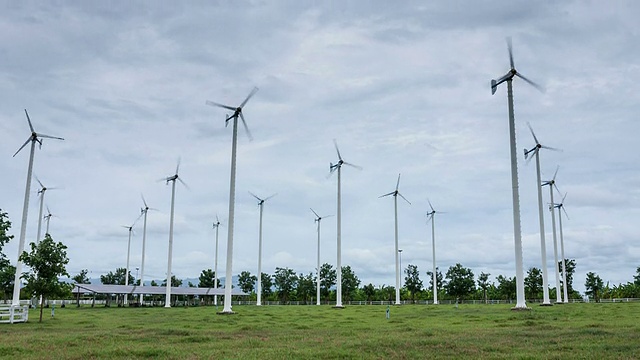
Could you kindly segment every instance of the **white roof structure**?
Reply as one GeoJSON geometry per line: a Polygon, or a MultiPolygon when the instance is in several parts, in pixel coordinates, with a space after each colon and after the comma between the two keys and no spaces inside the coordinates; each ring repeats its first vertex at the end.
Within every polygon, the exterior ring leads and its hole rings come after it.
{"type": "MultiPolygon", "coordinates": [[[[166,293],[166,288],[162,286],[112,285],[94,284],[74,284],[73,294],[81,293],[114,294],[128,294],[135,295],[139,294],[154,295],[162,295],[166,293]]],[[[187,287],[171,287],[171,294],[176,295],[198,295],[202,296],[209,295],[224,295],[224,288],[209,288],[187,287]]],[[[232,296],[248,296],[249,294],[234,289],[232,292],[232,296]]]]}

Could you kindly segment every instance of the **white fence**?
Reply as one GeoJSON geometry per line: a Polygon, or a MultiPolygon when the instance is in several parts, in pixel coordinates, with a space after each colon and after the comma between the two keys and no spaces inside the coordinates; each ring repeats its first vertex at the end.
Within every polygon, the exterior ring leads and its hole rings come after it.
{"type": "Polygon", "coordinates": [[[29,307],[28,305],[19,305],[15,306],[0,306],[0,323],[9,323],[26,322],[28,321],[29,307]]]}

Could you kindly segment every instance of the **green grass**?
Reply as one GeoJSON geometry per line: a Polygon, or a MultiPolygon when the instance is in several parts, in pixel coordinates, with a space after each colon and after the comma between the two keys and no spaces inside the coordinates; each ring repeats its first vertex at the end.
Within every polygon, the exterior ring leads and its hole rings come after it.
{"type": "Polygon", "coordinates": [[[508,305],[460,305],[457,309],[452,305],[405,305],[391,308],[391,319],[385,318],[386,306],[349,306],[341,310],[325,306],[234,306],[235,315],[217,316],[213,307],[170,308],[130,308],[76,307],[57,308],[55,318],[45,317],[43,323],[37,323],[37,310],[33,310],[27,324],[0,325],[0,358],[52,358],[88,359],[129,358],[205,358],[282,359],[298,358],[357,359],[475,358],[518,359],[540,358],[547,359],[571,358],[594,359],[610,358],[617,359],[640,358],[640,303],[617,303],[613,304],[570,304],[547,307],[532,306],[532,311],[510,311],[508,305]]]}

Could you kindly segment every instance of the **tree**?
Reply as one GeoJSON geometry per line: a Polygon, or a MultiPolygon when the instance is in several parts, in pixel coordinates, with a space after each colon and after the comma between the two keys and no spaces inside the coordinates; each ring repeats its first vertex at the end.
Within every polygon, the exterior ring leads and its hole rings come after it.
{"type": "Polygon", "coordinates": [[[486,304],[488,302],[487,293],[487,291],[490,285],[488,280],[489,280],[490,273],[486,273],[482,272],[481,273],[478,278],[477,283],[478,287],[482,290],[483,294],[483,298],[486,304]]]}
{"type": "Polygon", "coordinates": [[[416,265],[409,264],[405,270],[406,277],[405,278],[405,286],[410,293],[410,298],[411,296],[412,303],[415,303],[415,296],[421,291],[423,287],[423,283],[420,279],[418,269],[416,265]]]}
{"type": "MultiPolygon", "coordinates": [[[[172,275],[171,278],[171,287],[178,287],[182,286],[183,281],[181,279],[177,279],[175,275],[172,275]]],[[[162,283],[161,286],[166,287],[167,285],[167,279],[165,278],[162,283]]],[[[131,284],[131,281],[130,282],[131,284]]]]}
{"type": "Polygon", "coordinates": [[[336,283],[337,275],[335,270],[329,263],[324,263],[320,268],[321,297],[328,301],[330,298],[330,290],[336,283]]]}
{"type": "Polygon", "coordinates": [[[270,274],[266,273],[261,273],[261,282],[262,298],[265,299],[269,298],[273,293],[273,278],[270,274]]]}
{"type": "Polygon", "coordinates": [[[311,271],[310,273],[305,276],[301,272],[298,277],[297,294],[298,300],[302,300],[305,304],[310,301],[315,294],[316,286],[315,277],[311,271]]]}
{"type": "Polygon", "coordinates": [[[73,276],[72,281],[77,284],[90,284],[90,281],[87,276],[88,272],[88,270],[86,269],[82,269],[78,275],[73,276]]]}
{"type": "Polygon", "coordinates": [[[2,298],[6,300],[8,295],[12,294],[15,277],[15,269],[2,251],[5,244],[12,240],[14,236],[7,233],[11,227],[11,223],[6,212],[4,212],[0,208],[0,290],[3,294],[2,298]]]}
{"type": "Polygon", "coordinates": [[[592,296],[596,302],[600,302],[600,295],[604,287],[603,281],[599,276],[592,272],[588,272],[586,276],[585,289],[587,290],[585,291],[586,295],[592,296]]]}
{"type": "Polygon", "coordinates": [[[634,276],[634,283],[636,286],[640,286],[640,265],[636,270],[636,274],[634,276]]]}
{"type": "Polygon", "coordinates": [[[517,289],[516,288],[516,277],[510,278],[506,277],[502,275],[497,275],[496,280],[498,281],[498,285],[497,289],[499,296],[506,300],[511,300],[516,298],[517,289]]]}
{"type": "MultiPolygon", "coordinates": [[[[215,288],[215,272],[211,269],[205,269],[207,270],[202,270],[201,275],[200,273],[198,287],[203,288],[215,288]]],[[[219,281],[218,284],[219,286],[219,281]]]]}
{"type": "MultiPolygon", "coordinates": [[[[444,278],[442,273],[439,269],[439,267],[436,267],[436,282],[438,290],[443,288],[443,282],[444,278]]],[[[427,271],[426,273],[429,279],[429,288],[433,290],[433,274],[431,271],[427,271]]]]}
{"type": "Polygon", "coordinates": [[[239,276],[238,279],[238,283],[242,291],[248,294],[250,294],[254,291],[256,280],[257,282],[257,277],[254,275],[250,275],[252,274],[248,271],[242,271],[239,276]]]}
{"type": "Polygon", "coordinates": [[[446,276],[447,282],[444,286],[446,293],[455,298],[463,298],[471,293],[475,290],[475,286],[474,275],[471,269],[465,268],[459,263],[455,264],[457,265],[449,267],[446,276]]]}
{"type": "Polygon", "coordinates": [[[298,279],[294,270],[287,268],[283,268],[277,267],[274,276],[274,283],[281,303],[287,303],[292,292],[296,287],[298,279]]]}
{"type": "Polygon", "coordinates": [[[67,247],[61,242],[55,243],[49,234],[45,234],[45,238],[37,244],[33,243],[30,244],[31,250],[28,254],[25,250],[19,257],[19,261],[21,261],[30,268],[30,272],[25,272],[21,277],[26,280],[25,291],[35,297],[41,297],[40,312],[40,323],[42,320],[42,313],[44,305],[44,300],[54,296],[59,296],[61,297],[69,295],[72,285],[62,282],[57,279],[61,276],[69,276],[66,269],[66,265],[69,261],[66,252],[67,247]]]}
{"type": "Polygon", "coordinates": [[[369,284],[364,286],[363,289],[364,294],[365,294],[367,302],[368,301],[372,301],[373,297],[375,296],[376,290],[373,284],[369,283],[369,284]]]}
{"type": "MultiPolygon", "coordinates": [[[[100,276],[101,283],[105,285],[125,285],[125,278],[126,268],[116,268],[115,272],[110,272],[105,275],[100,276]]],[[[129,284],[133,284],[134,278],[129,272],[129,284]]]]}
{"type": "MultiPolygon", "coordinates": [[[[573,297],[576,292],[575,291],[572,286],[573,280],[573,276],[575,272],[576,262],[574,259],[565,259],[566,267],[567,292],[569,297],[573,297]]],[[[559,261],[558,264],[560,271],[560,282],[564,287],[563,278],[563,272],[562,261],[559,261]]],[[[579,293],[578,296],[579,298],[579,293]]]]}
{"type": "Polygon", "coordinates": [[[525,289],[527,296],[531,299],[536,298],[540,298],[540,294],[543,289],[543,281],[542,274],[541,270],[535,267],[533,267],[528,270],[526,278],[524,279],[525,289]]]}
{"type": "Polygon", "coordinates": [[[349,265],[342,267],[342,296],[344,301],[351,301],[353,297],[361,282],[352,270],[349,265]]]}

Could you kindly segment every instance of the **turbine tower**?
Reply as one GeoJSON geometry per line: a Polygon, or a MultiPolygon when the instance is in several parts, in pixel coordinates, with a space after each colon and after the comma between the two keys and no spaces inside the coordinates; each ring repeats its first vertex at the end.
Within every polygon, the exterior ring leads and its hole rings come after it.
{"type": "Polygon", "coordinates": [[[528,122],[527,124],[535,142],[535,146],[529,150],[525,149],[524,152],[525,160],[530,161],[532,152],[535,156],[536,162],[537,188],[539,219],[539,225],[541,248],[542,273],[543,281],[543,299],[542,306],[548,306],[552,305],[549,298],[548,275],[545,234],[543,208],[542,188],[539,153],[541,149],[545,149],[558,151],[558,149],[550,147],[540,144],[532,128],[528,122]]]}
{"type": "MultiPolygon", "coordinates": [[[[157,209],[150,208],[146,202],[145,198],[141,195],[142,200],[144,205],[141,209],[141,216],[144,215],[143,228],[142,252],[141,263],[140,282],[140,286],[143,287],[144,285],[144,270],[145,264],[146,242],[147,216],[149,210],[155,210],[157,209]]],[[[139,296],[139,303],[142,304],[143,302],[143,296],[142,292],[139,296]]]]}
{"type": "Polygon", "coordinates": [[[28,212],[31,182],[35,148],[35,144],[39,143],[41,147],[44,138],[49,138],[53,139],[64,140],[63,138],[42,134],[35,131],[28,114],[27,110],[25,108],[25,113],[31,132],[31,134],[22,146],[14,153],[13,158],[31,141],[29,161],[28,166],[22,217],[20,235],[18,247],[18,253],[15,272],[12,305],[14,306],[18,306],[20,302],[20,287],[22,271],[22,262],[18,259],[24,250],[28,212]]]}
{"type": "Polygon", "coordinates": [[[310,209],[316,217],[314,221],[317,223],[317,270],[316,293],[316,305],[320,305],[320,223],[322,219],[333,215],[328,215],[323,217],[319,216],[311,207],[310,209]]]}
{"type": "MultiPolygon", "coordinates": [[[[214,289],[218,289],[218,235],[220,223],[218,216],[216,214],[216,222],[213,223],[213,227],[215,230],[216,235],[215,246],[215,250],[214,271],[214,289]]],[[[217,300],[218,294],[214,295],[214,305],[216,306],[218,305],[217,300]]]]}
{"type": "Polygon", "coordinates": [[[231,304],[232,282],[232,269],[233,247],[234,216],[235,198],[236,162],[237,140],[237,132],[238,116],[241,119],[249,140],[253,139],[251,135],[243,115],[242,110],[251,97],[259,90],[255,87],[240,105],[236,108],[210,101],[205,102],[208,105],[221,107],[234,112],[233,115],[225,116],[225,127],[232,118],[233,120],[232,151],[231,156],[230,190],[229,203],[229,217],[227,247],[226,272],[224,306],[221,314],[233,314],[231,304]]]}
{"type": "Polygon", "coordinates": [[[257,288],[257,300],[256,305],[261,307],[261,294],[262,290],[261,283],[261,269],[262,247],[262,226],[263,212],[263,208],[265,201],[271,198],[277,194],[274,194],[264,199],[262,199],[253,193],[249,192],[252,196],[258,200],[258,205],[260,210],[259,229],[259,236],[258,259],[258,265],[257,288]]]}
{"type": "MultiPolygon", "coordinates": [[[[556,228],[554,207],[550,205],[549,209],[551,213],[552,219],[552,229],[554,248],[554,263],[556,283],[556,303],[562,303],[562,299],[560,291],[560,279],[559,274],[557,241],[556,228]]],[[[550,194],[550,203],[554,205],[553,188],[554,187],[558,188],[555,184],[555,180],[559,167],[557,167],[552,180],[546,181],[542,183],[542,186],[549,186],[550,194]]]]}
{"type": "Polygon", "coordinates": [[[491,86],[492,94],[495,94],[498,85],[507,81],[508,101],[510,144],[511,172],[512,184],[512,193],[514,228],[515,259],[516,271],[516,281],[517,301],[515,309],[526,309],[526,304],[524,290],[524,280],[521,227],[519,197],[518,178],[516,148],[515,123],[513,101],[512,81],[515,76],[520,78],[540,90],[542,89],[536,84],[522,75],[515,69],[513,57],[511,39],[507,37],[507,42],[510,61],[510,68],[509,72],[497,80],[491,80],[491,86]]]}
{"type": "MultiPolygon", "coordinates": [[[[126,265],[125,282],[125,286],[129,286],[129,279],[130,255],[131,239],[133,231],[133,227],[137,221],[137,218],[132,225],[128,226],[122,225],[123,228],[127,228],[128,230],[128,237],[127,256],[126,265]]],[[[125,307],[128,303],[128,294],[125,294],[124,303],[125,307]]]]}
{"type": "MultiPolygon", "coordinates": [[[[38,195],[40,196],[39,215],[38,219],[37,239],[36,243],[40,242],[41,238],[42,240],[41,234],[41,230],[42,220],[44,219],[43,215],[44,199],[46,191],[56,189],[54,188],[48,188],[42,184],[43,183],[39,180],[37,176],[36,175],[36,179],[41,188],[38,191],[38,195]]],[[[47,233],[45,234],[48,234],[48,229],[47,227],[47,233]]]]}
{"type": "Polygon", "coordinates": [[[342,165],[347,165],[361,170],[362,168],[356,165],[344,161],[341,156],[336,140],[334,138],[334,144],[338,157],[339,161],[335,164],[330,163],[330,171],[329,176],[337,170],[337,247],[336,292],[336,308],[342,308],[342,280],[341,257],[341,169],[342,165]]]}
{"type": "Polygon", "coordinates": [[[566,217],[569,219],[568,215],[564,207],[564,201],[566,197],[567,193],[566,192],[562,199],[562,201],[558,204],[553,204],[554,207],[558,209],[559,224],[560,234],[561,252],[562,262],[562,272],[563,278],[562,280],[564,285],[563,287],[564,299],[564,303],[568,303],[568,289],[566,275],[566,263],[564,251],[563,235],[562,214],[560,210],[564,211],[566,217]]]}
{"type": "Polygon", "coordinates": [[[431,211],[427,212],[427,222],[431,221],[432,227],[432,250],[433,262],[432,266],[433,266],[432,272],[433,292],[434,297],[433,301],[434,305],[438,305],[437,288],[437,275],[436,268],[437,270],[436,262],[435,239],[435,216],[437,212],[433,207],[429,200],[428,201],[431,211]]]}
{"type": "Polygon", "coordinates": [[[174,175],[161,179],[167,182],[166,183],[172,182],[172,193],[171,200],[170,221],[169,238],[168,255],[167,278],[165,300],[165,308],[171,307],[170,303],[171,289],[171,278],[172,254],[173,240],[174,218],[175,192],[176,184],[176,180],[181,182],[186,188],[188,186],[179,177],[180,160],[178,160],[176,170],[174,175]]]}
{"type": "Polygon", "coordinates": [[[399,256],[400,252],[398,242],[398,217],[397,198],[399,195],[403,199],[409,204],[411,204],[398,190],[400,178],[400,174],[399,173],[396,186],[394,191],[380,196],[378,197],[380,198],[388,196],[393,196],[394,200],[394,210],[395,226],[394,230],[395,238],[395,276],[396,280],[395,297],[395,305],[400,305],[400,277],[401,279],[400,273],[399,256]]]}

